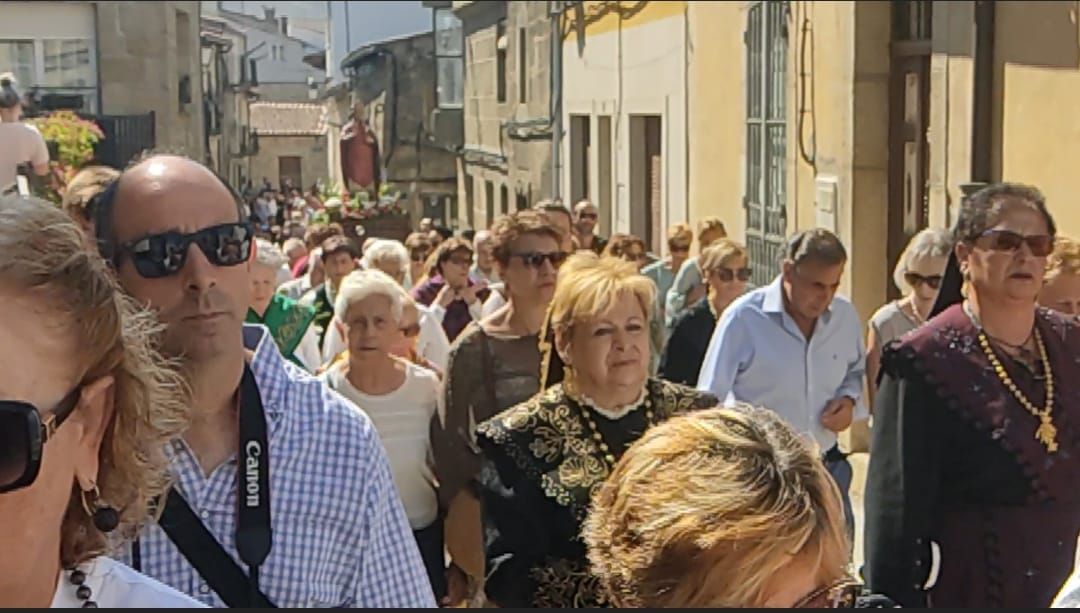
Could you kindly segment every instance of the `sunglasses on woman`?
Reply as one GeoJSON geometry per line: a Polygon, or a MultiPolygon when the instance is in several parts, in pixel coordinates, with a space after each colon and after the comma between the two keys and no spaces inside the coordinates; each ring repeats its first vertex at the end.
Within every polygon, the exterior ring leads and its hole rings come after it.
{"type": "Polygon", "coordinates": [[[538,252],[529,252],[512,254],[511,257],[516,257],[520,259],[525,266],[538,269],[542,267],[545,261],[549,261],[553,268],[558,268],[565,262],[568,257],[566,252],[559,251],[550,253],[538,252]]]}
{"type": "Polygon", "coordinates": [[[8,492],[30,486],[35,481],[40,469],[44,445],[75,409],[80,399],[80,389],[76,388],[62,400],[58,404],[45,419],[40,418],[42,414],[34,405],[20,401],[0,401],[0,493],[8,492]]]}
{"type": "Polygon", "coordinates": [[[751,278],[752,272],[750,268],[742,268],[735,270],[723,267],[718,267],[710,270],[709,274],[714,277],[723,282],[730,282],[737,278],[740,281],[747,281],[751,278]]]}
{"type": "Polygon", "coordinates": [[[1026,243],[1034,256],[1039,257],[1048,256],[1054,249],[1054,237],[1050,235],[1024,235],[1008,230],[986,230],[975,241],[976,245],[991,250],[1005,252],[1014,252],[1026,243]]]}
{"type": "Polygon", "coordinates": [[[245,263],[250,257],[252,249],[253,227],[247,223],[229,223],[210,227],[190,233],[173,231],[147,236],[122,245],[120,249],[131,257],[137,272],[144,278],[162,278],[178,273],[185,265],[190,246],[195,244],[212,265],[222,267],[230,267],[245,263]]]}
{"type": "Polygon", "coordinates": [[[863,593],[863,586],[850,577],[845,577],[831,584],[817,589],[805,596],[796,603],[792,608],[854,608],[858,599],[863,593]]]}
{"type": "Polygon", "coordinates": [[[939,289],[942,279],[942,275],[933,275],[927,276],[912,272],[904,273],[904,278],[907,284],[913,288],[917,288],[924,284],[935,290],[939,289]]]}

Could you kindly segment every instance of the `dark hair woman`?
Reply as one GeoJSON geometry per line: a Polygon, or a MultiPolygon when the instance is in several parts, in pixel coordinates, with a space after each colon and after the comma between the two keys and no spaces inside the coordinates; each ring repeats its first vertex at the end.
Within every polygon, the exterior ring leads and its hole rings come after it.
{"type": "Polygon", "coordinates": [[[1020,184],[998,184],[983,189],[965,201],[953,232],[955,245],[930,322],[885,347],[882,359],[883,376],[876,400],[873,448],[866,491],[866,569],[869,586],[906,606],[983,607],[1047,607],[1072,568],[1080,517],[1080,397],[1080,366],[1074,350],[1080,345],[1080,330],[1074,321],[1035,305],[1057,229],[1038,190],[1020,184]]]}

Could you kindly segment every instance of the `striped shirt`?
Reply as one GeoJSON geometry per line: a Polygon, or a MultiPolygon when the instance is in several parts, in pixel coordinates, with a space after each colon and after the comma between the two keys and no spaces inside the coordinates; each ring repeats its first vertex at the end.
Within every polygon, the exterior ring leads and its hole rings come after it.
{"type": "MultiPolygon", "coordinates": [[[[270,478],[272,550],[260,570],[260,588],[278,607],[435,607],[426,572],[397,492],[384,450],[369,419],[336,393],[282,358],[268,331],[260,325],[244,325],[244,344],[255,353],[251,364],[267,416],[270,453],[270,478]]],[[[205,477],[192,451],[179,439],[168,449],[180,494],[244,571],[235,546],[237,499],[237,466],[235,456],[205,477]]],[[[148,527],[139,540],[142,572],[212,607],[226,606],[156,524],[148,527]]]]}

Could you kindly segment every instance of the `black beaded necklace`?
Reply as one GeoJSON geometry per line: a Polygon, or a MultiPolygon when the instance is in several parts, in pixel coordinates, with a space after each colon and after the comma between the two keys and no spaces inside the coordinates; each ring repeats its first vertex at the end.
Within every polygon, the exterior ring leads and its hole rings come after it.
{"type": "Polygon", "coordinates": [[[76,586],[76,598],[82,602],[81,608],[98,608],[98,604],[91,599],[92,595],[92,591],[90,587],[86,582],[87,577],[85,573],[78,569],[72,569],[69,576],[69,580],[72,585],[76,586]]]}

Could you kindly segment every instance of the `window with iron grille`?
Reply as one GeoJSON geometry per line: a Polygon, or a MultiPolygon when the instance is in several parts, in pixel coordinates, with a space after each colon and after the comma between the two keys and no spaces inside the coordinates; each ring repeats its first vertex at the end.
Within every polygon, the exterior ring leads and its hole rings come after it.
{"type": "Polygon", "coordinates": [[[752,281],[757,286],[767,285],[778,274],[785,241],[787,212],[786,187],[787,155],[786,122],[786,92],[789,1],[765,0],[751,5],[748,11],[747,26],[744,36],[747,64],[746,119],[746,192],[744,196],[744,206],[746,213],[746,243],[753,272],[752,281]]]}

